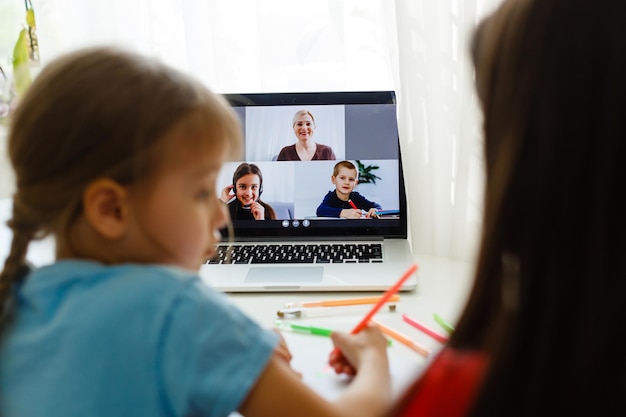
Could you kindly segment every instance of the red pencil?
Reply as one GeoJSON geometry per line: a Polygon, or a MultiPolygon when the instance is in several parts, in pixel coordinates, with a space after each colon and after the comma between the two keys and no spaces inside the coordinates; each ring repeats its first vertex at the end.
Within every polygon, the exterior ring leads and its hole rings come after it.
{"type": "Polygon", "coordinates": [[[350,204],[353,209],[358,210],[358,207],[353,203],[351,199],[349,199],[348,202],[350,204]]]}
{"type": "MultiPolygon", "coordinates": [[[[356,334],[360,332],[369,322],[374,315],[392,296],[398,292],[403,284],[418,268],[417,264],[413,264],[401,277],[392,287],[383,294],[379,300],[373,307],[365,316],[354,328],[351,332],[352,334],[356,334]]],[[[336,347],[333,351],[333,354],[339,350],[336,347]]]]}
{"type": "Polygon", "coordinates": [[[405,322],[411,325],[417,329],[430,336],[438,341],[442,343],[446,343],[448,341],[447,337],[436,332],[425,326],[406,314],[403,314],[402,317],[405,322]]]}

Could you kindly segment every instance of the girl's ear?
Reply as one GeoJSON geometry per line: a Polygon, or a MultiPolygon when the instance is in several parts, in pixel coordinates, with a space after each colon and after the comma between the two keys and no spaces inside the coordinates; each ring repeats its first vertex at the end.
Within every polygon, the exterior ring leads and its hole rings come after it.
{"type": "Polygon", "coordinates": [[[102,237],[106,239],[116,240],[124,236],[126,232],[128,224],[128,193],[125,187],[122,186],[112,179],[104,178],[92,182],[86,189],[83,194],[83,208],[85,217],[89,225],[102,237]]]}

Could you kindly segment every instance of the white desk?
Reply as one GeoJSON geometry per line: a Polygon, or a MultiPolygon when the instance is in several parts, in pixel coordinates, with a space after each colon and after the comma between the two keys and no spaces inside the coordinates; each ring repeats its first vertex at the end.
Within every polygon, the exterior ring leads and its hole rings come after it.
{"type": "MultiPolygon", "coordinates": [[[[403,322],[401,315],[405,313],[436,330],[441,330],[432,317],[436,312],[452,323],[456,322],[470,289],[473,275],[473,264],[429,256],[415,255],[415,261],[419,264],[417,290],[401,293],[394,313],[385,308],[376,315],[376,319],[407,335],[418,343],[435,351],[442,345],[403,322]]],[[[294,356],[293,367],[302,372],[305,381],[328,399],[337,395],[345,381],[335,376],[326,365],[328,355],[332,349],[330,339],[325,337],[284,332],[284,336],[294,356]]],[[[373,293],[307,293],[233,293],[227,295],[232,302],[263,326],[272,327],[278,318],[276,313],[285,303],[292,302],[369,296],[373,293]]],[[[291,320],[299,323],[349,332],[360,320],[371,306],[359,306],[317,309],[317,314],[291,320]]],[[[399,394],[405,386],[422,370],[428,361],[400,343],[393,343],[389,350],[389,355],[395,393],[399,394]]],[[[3,264],[9,249],[11,234],[4,224],[10,213],[10,199],[0,199],[0,260],[3,264]]],[[[29,249],[28,259],[36,265],[42,265],[53,261],[53,242],[49,240],[33,243],[29,249]]]]}
{"type": "MultiPolygon", "coordinates": [[[[374,317],[434,352],[441,347],[440,343],[402,321],[402,314],[407,314],[437,331],[444,333],[434,319],[432,314],[437,313],[452,323],[455,323],[466,300],[473,278],[473,263],[458,262],[436,257],[416,255],[415,259],[419,266],[417,287],[415,291],[400,293],[400,300],[396,304],[396,311],[392,312],[384,308],[374,317]]],[[[326,360],[332,348],[330,340],[324,337],[286,332],[282,332],[294,357],[292,366],[303,373],[304,380],[325,397],[332,398],[339,392],[344,381],[337,377],[326,366],[326,360]]],[[[374,295],[370,293],[308,293],[267,293],[263,294],[231,293],[229,297],[233,303],[262,325],[268,327],[272,326],[278,318],[276,313],[286,302],[309,301],[367,296],[374,295]]],[[[428,361],[408,348],[394,341],[389,349],[389,356],[395,395],[400,394],[406,386],[423,370],[428,361]]],[[[294,319],[284,318],[285,320],[337,330],[350,331],[361,319],[371,306],[359,306],[316,309],[317,313],[294,319]]]]}

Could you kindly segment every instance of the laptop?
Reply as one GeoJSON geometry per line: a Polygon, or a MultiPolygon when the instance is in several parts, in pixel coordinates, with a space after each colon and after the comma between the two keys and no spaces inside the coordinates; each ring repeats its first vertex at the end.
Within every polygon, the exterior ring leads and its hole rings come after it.
{"type": "MultiPolygon", "coordinates": [[[[408,215],[398,134],[395,93],[391,91],[366,91],[358,92],[224,94],[240,118],[245,137],[243,161],[226,162],[218,177],[218,191],[229,190],[228,205],[232,221],[232,233],[223,229],[217,256],[207,260],[200,268],[201,278],[214,288],[226,292],[382,291],[392,286],[414,262],[407,236],[408,215]],[[309,136],[303,140],[316,143],[315,155],[311,161],[294,147],[302,134],[309,136]],[[340,177],[347,181],[352,174],[358,181],[352,192],[339,182],[340,177]],[[343,217],[352,208],[355,201],[360,205],[356,219],[343,217]],[[344,176],[334,176],[335,165],[340,162],[345,165],[344,176]]],[[[400,289],[408,292],[416,287],[416,278],[414,274],[400,289]]]]}

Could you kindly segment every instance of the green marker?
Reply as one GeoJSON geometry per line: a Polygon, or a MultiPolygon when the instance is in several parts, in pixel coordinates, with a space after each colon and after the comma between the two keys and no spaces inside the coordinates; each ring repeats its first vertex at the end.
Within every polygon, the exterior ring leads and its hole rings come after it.
{"type": "Polygon", "coordinates": [[[278,319],[275,323],[276,327],[282,330],[286,330],[300,333],[304,333],[329,337],[333,331],[333,330],[318,327],[308,326],[301,325],[283,321],[278,319]]]}
{"type": "Polygon", "coordinates": [[[454,331],[454,327],[445,320],[439,315],[435,312],[433,316],[435,318],[434,319],[448,334],[452,334],[454,331]]]}
{"type": "MultiPolygon", "coordinates": [[[[280,329],[298,333],[302,333],[322,336],[329,337],[334,330],[318,327],[301,325],[290,322],[280,320],[276,320],[275,327],[280,329]]],[[[388,339],[388,345],[391,345],[391,340],[388,339]]]]}

